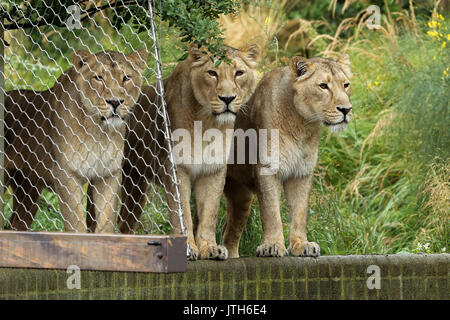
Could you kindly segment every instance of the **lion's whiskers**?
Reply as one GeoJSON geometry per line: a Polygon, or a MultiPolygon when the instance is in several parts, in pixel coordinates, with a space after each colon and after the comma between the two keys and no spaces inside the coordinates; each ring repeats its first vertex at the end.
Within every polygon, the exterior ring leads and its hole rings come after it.
{"type": "Polygon", "coordinates": [[[306,123],[305,125],[309,125],[309,124],[320,121],[323,121],[323,114],[321,113],[315,113],[306,123]]]}

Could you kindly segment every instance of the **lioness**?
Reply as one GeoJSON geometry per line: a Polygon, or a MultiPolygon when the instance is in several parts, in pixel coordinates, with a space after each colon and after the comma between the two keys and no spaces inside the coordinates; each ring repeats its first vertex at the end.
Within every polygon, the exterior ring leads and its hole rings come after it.
{"type": "MultiPolygon", "coordinates": [[[[309,59],[294,56],[289,66],[275,69],[263,78],[247,106],[238,113],[234,129],[267,129],[268,142],[275,129],[278,130],[279,152],[268,162],[271,166],[279,160],[278,170],[272,174],[267,172],[267,166],[262,163],[261,158],[253,164],[248,162],[250,147],[260,147],[246,140],[246,164],[229,164],[225,189],[227,212],[227,220],[223,230],[224,244],[233,258],[239,257],[238,247],[241,234],[250,212],[250,206],[255,192],[259,201],[263,232],[263,242],[257,249],[257,256],[283,256],[287,254],[284,241],[280,211],[280,183],[284,186],[285,193],[288,203],[291,222],[290,228],[289,247],[290,253],[295,256],[317,256],[321,253],[317,243],[307,241],[306,231],[309,197],[312,185],[313,171],[316,164],[322,123],[334,132],[345,129],[350,119],[352,107],[350,101],[350,62],[347,54],[335,61],[322,58],[309,59]]],[[[272,155],[271,144],[267,142],[267,154],[272,155]]]]}
{"type": "MultiPolygon", "coordinates": [[[[194,121],[200,121],[202,137],[206,130],[214,128],[225,134],[225,130],[233,128],[235,117],[242,104],[247,102],[256,86],[257,75],[256,68],[259,55],[259,47],[251,46],[241,51],[230,47],[226,47],[226,55],[232,63],[223,62],[217,67],[209,54],[192,44],[187,59],[179,63],[170,76],[164,80],[165,97],[171,130],[183,129],[190,133],[192,150],[195,150],[194,141],[194,121]]],[[[169,157],[161,130],[155,130],[155,126],[162,128],[162,117],[158,117],[154,103],[160,105],[153,87],[143,88],[144,92],[130,118],[130,129],[125,147],[125,159],[123,181],[124,189],[122,195],[123,205],[121,209],[119,227],[122,233],[131,233],[141,215],[145,200],[145,193],[151,180],[165,183],[168,203],[171,213],[171,222],[174,233],[181,233],[179,220],[176,214],[177,204],[172,196],[176,194],[175,185],[171,174],[169,157]],[[163,163],[163,169],[158,172],[157,163],[163,163]],[[164,181],[158,181],[162,176],[164,181]]],[[[194,260],[198,258],[226,259],[228,255],[226,248],[217,244],[215,238],[218,210],[225,180],[226,170],[226,156],[220,164],[207,164],[202,160],[195,165],[192,158],[177,164],[176,171],[179,182],[179,191],[184,224],[187,230],[188,258],[194,260]],[[198,220],[195,239],[190,207],[191,187],[194,188],[198,220]]],[[[230,146],[224,146],[225,154],[230,146]]]]}
{"type": "Polygon", "coordinates": [[[43,187],[52,189],[58,194],[61,213],[64,221],[65,231],[87,232],[83,206],[83,184],[89,181],[91,188],[92,202],[95,206],[97,222],[97,233],[114,233],[115,221],[114,213],[117,207],[117,195],[120,190],[123,149],[126,126],[125,120],[139,97],[142,80],[141,75],[145,68],[147,52],[141,49],[126,56],[122,53],[110,51],[101,52],[94,55],[86,51],[76,51],[72,57],[73,67],[62,74],[50,90],[38,93],[25,90],[9,92],[5,100],[6,116],[6,148],[5,167],[7,171],[7,184],[11,184],[14,194],[14,205],[11,221],[12,229],[25,230],[29,228],[38,207],[38,199],[43,187]]]}

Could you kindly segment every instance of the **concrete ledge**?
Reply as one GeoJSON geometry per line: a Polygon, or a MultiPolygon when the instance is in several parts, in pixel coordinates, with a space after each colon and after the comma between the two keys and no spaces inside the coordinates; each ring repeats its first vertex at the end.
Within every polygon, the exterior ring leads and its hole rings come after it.
{"type": "Polygon", "coordinates": [[[448,281],[450,274],[450,254],[420,255],[402,255],[338,256],[325,256],[318,258],[251,258],[231,259],[227,261],[204,261],[188,262],[188,272],[171,274],[116,272],[81,271],[81,289],[67,289],[67,280],[72,275],[63,270],[48,270],[0,268],[0,299],[190,299],[356,299],[449,299],[448,281]],[[379,272],[379,289],[369,289],[367,283],[376,284],[374,271],[368,272],[368,268],[373,264],[379,272]]]}

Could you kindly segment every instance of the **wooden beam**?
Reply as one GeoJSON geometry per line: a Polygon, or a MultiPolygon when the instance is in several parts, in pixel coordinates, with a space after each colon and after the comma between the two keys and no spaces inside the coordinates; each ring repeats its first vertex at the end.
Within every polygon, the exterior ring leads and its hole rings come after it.
{"type": "Polygon", "coordinates": [[[49,269],[66,269],[71,265],[76,265],[82,270],[122,271],[145,272],[185,272],[187,268],[186,247],[186,236],[165,236],[102,234],[86,234],[55,232],[31,232],[1,231],[0,236],[0,267],[40,268],[49,269]]]}

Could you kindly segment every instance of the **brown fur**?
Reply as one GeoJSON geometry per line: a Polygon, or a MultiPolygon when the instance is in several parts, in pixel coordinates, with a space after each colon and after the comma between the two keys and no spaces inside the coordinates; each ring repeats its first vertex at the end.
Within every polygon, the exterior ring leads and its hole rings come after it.
{"type": "Polygon", "coordinates": [[[52,89],[40,93],[24,90],[9,92],[5,100],[6,114],[6,148],[5,167],[8,173],[6,183],[11,184],[14,194],[14,207],[11,222],[12,228],[18,230],[28,230],[37,209],[40,192],[44,188],[52,189],[57,193],[66,231],[86,232],[87,228],[82,203],[84,183],[89,182],[92,187],[90,191],[91,201],[95,206],[98,225],[97,232],[114,232],[114,215],[117,205],[117,194],[120,188],[124,138],[125,134],[125,119],[139,96],[142,79],[141,74],[145,66],[146,52],[141,50],[126,56],[117,52],[103,52],[93,55],[84,51],[74,52],[72,59],[74,66],[59,77],[52,89]],[[111,104],[105,100],[121,100],[115,113],[111,104]],[[124,80],[125,74],[131,78],[124,80]]]}
{"type": "MultiPolygon", "coordinates": [[[[235,118],[230,113],[218,115],[216,114],[226,110],[226,105],[218,96],[236,96],[228,108],[235,112],[249,99],[256,86],[256,65],[259,49],[253,46],[241,51],[227,47],[227,56],[231,61],[231,65],[223,62],[216,68],[210,57],[195,46],[191,46],[188,58],[178,65],[168,79],[164,81],[165,95],[171,131],[178,129],[187,129],[193,138],[194,121],[202,121],[202,133],[209,128],[216,128],[223,132],[228,128],[233,128],[235,118]],[[245,73],[236,77],[236,70],[241,70],[245,73]],[[211,69],[217,73],[217,77],[210,74],[211,69]]],[[[171,165],[166,152],[161,146],[166,146],[162,132],[155,130],[155,125],[162,129],[162,118],[158,116],[155,122],[156,108],[160,104],[152,87],[143,88],[144,93],[134,111],[134,116],[130,117],[130,130],[125,147],[126,162],[124,168],[122,200],[124,204],[121,211],[120,230],[125,233],[132,233],[145,205],[145,193],[151,180],[165,183],[168,203],[171,213],[171,222],[174,233],[181,233],[179,220],[176,214],[178,207],[174,199],[175,190],[171,175],[171,165]],[[156,160],[163,165],[157,179],[153,171],[159,168],[153,164],[156,160]],[[152,137],[150,133],[157,133],[157,137],[152,137]],[[150,113],[144,116],[145,112],[150,113]]],[[[226,165],[210,165],[203,163],[197,165],[181,164],[176,166],[183,219],[187,232],[189,252],[189,259],[205,258],[216,259],[226,259],[228,254],[225,248],[216,244],[215,235],[218,209],[225,181],[226,165]],[[198,221],[195,238],[191,214],[190,205],[191,187],[194,188],[198,221]]]]}
{"type": "Polygon", "coordinates": [[[234,129],[268,129],[270,138],[270,129],[279,129],[279,169],[276,174],[268,175],[261,174],[264,167],[259,160],[257,164],[249,164],[249,141],[246,142],[246,164],[232,164],[228,165],[225,193],[227,200],[227,220],[223,230],[224,236],[224,244],[228,249],[231,257],[239,257],[238,249],[240,237],[250,212],[250,206],[255,192],[259,201],[263,231],[263,242],[257,249],[257,256],[284,256],[287,252],[284,241],[280,211],[280,185],[283,185],[288,204],[291,222],[289,242],[290,254],[297,256],[319,256],[320,248],[316,243],[307,241],[306,229],[308,206],[314,168],[317,160],[318,147],[321,129],[321,123],[325,123],[333,132],[345,129],[347,123],[336,124],[344,119],[344,114],[337,107],[346,109],[348,122],[351,114],[350,87],[344,89],[344,84],[349,82],[351,75],[348,56],[344,56],[336,62],[321,58],[308,59],[297,57],[293,58],[289,67],[282,67],[274,70],[263,78],[247,106],[238,113],[234,129]],[[324,90],[319,86],[325,82],[329,88],[324,90]]]}

